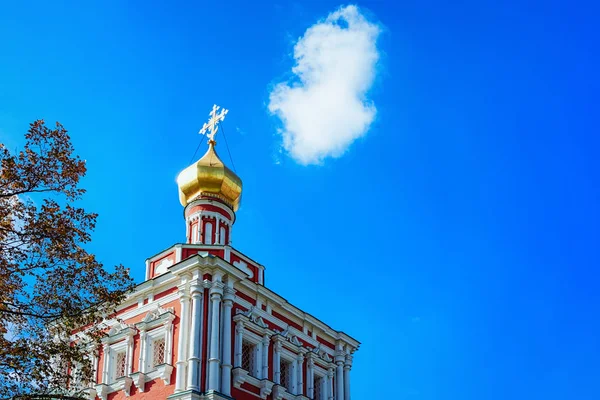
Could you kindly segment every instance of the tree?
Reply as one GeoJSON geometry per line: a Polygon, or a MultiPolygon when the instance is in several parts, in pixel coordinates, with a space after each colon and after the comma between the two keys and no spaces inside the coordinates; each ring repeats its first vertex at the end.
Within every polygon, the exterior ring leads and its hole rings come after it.
{"type": "Polygon", "coordinates": [[[0,397],[64,396],[74,394],[68,389],[93,381],[92,366],[89,356],[103,336],[102,320],[113,312],[133,285],[128,272],[121,264],[112,272],[107,271],[83,246],[91,240],[90,232],[94,229],[97,215],[77,207],[75,203],[85,192],[78,184],[86,172],[85,162],[76,156],[67,131],[58,122],[54,129],[47,127],[42,119],[32,123],[27,133],[24,149],[17,154],[13,154],[0,143],[0,397]],[[85,326],[85,336],[74,339],[73,333],[81,330],[85,326]]]}

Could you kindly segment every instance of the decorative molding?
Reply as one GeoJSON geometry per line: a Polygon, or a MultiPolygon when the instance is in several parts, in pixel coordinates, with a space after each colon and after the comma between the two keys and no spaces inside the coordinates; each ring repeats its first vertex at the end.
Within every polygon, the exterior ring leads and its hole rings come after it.
{"type": "Polygon", "coordinates": [[[144,392],[145,390],[145,383],[147,379],[147,378],[146,374],[141,372],[135,372],[130,375],[131,379],[132,378],[133,382],[140,392],[144,392]]]}
{"type": "Polygon", "coordinates": [[[165,363],[157,366],[156,367],[156,368],[158,372],[158,376],[164,381],[165,385],[170,385],[171,377],[172,372],[174,367],[170,364],[165,363]]]}
{"type": "Polygon", "coordinates": [[[156,265],[154,269],[154,276],[160,275],[166,273],[169,267],[173,265],[175,263],[170,257],[166,257],[168,258],[165,258],[156,265]]]}
{"type": "MultiPolygon", "coordinates": [[[[209,199],[204,199],[199,196],[193,200],[185,206],[184,212],[189,207],[193,207],[196,205],[200,205],[207,204],[221,209],[230,215],[230,219],[235,222],[236,215],[232,207],[228,204],[222,204],[216,201],[216,203],[209,199]]],[[[208,213],[212,211],[203,210],[208,213]]],[[[198,213],[198,212],[191,214],[194,215],[198,213]]],[[[216,197],[219,199],[221,197],[216,197]]]]}
{"type": "Polygon", "coordinates": [[[121,321],[120,321],[111,327],[108,333],[107,337],[102,338],[102,344],[112,344],[122,340],[126,338],[131,338],[137,333],[137,329],[132,325],[128,325],[121,321]]]}
{"type": "Polygon", "coordinates": [[[273,400],[281,400],[283,399],[285,394],[286,394],[286,388],[278,384],[274,385],[272,393],[273,400]]]}
{"type": "Polygon", "coordinates": [[[117,386],[116,390],[122,389],[125,393],[126,396],[129,396],[133,380],[131,377],[127,376],[122,376],[124,377],[117,378],[117,386]]]}
{"type": "Polygon", "coordinates": [[[149,311],[146,315],[142,320],[142,321],[134,325],[139,329],[148,330],[159,325],[163,324],[167,325],[175,319],[175,315],[173,307],[170,307],[166,309],[162,308],[160,304],[156,304],[154,309],[149,311]]]}
{"type": "Polygon", "coordinates": [[[271,381],[264,379],[260,381],[260,397],[263,399],[267,399],[267,398],[271,393],[273,389],[274,385],[275,384],[271,381]]]}
{"type": "Polygon", "coordinates": [[[247,379],[249,372],[239,367],[232,369],[233,379],[233,385],[234,387],[239,389],[243,383],[245,383],[247,379]]]}
{"type": "Polygon", "coordinates": [[[248,267],[248,263],[242,260],[238,260],[233,262],[232,265],[239,269],[248,275],[248,278],[251,279],[255,276],[252,270],[248,267]]]}
{"type": "Polygon", "coordinates": [[[103,384],[96,385],[95,391],[98,397],[99,397],[103,400],[107,400],[108,396],[108,394],[112,391],[110,386],[107,384],[101,383],[103,384]]]}
{"type": "Polygon", "coordinates": [[[85,390],[85,391],[89,400],[95,400],[97,395],[96,389],[94,388],[89,388],[85,390]]]}
{"type": "Polygon", "coordinates": [[[247,321],[252,322],[255,324],[260,328],[268,330],[268,326],[260,315],[258,315],[256,307],[252,306],[246,311],[243,311],[239,309],[236,310],[236,315],[240,315],[244,316],[249,320],[247,321]]]}

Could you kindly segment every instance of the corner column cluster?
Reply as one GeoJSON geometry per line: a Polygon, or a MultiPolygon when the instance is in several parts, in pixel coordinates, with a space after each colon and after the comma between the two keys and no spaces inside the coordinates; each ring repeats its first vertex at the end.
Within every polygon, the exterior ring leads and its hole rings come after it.
{"type": "Polygon", "coordinates": [[[175,392],[190,391],[200,392],[204,391],[215,391],[230,397],[231,391],[232,350],[231,345],[232,323],[231,312],[235,298],[233,286],[233,282],[224,283],[222,274],[217,273],[212,276],[212,280],[202,280],[197,272],[194,276],[184,275],[178,288],[181,311],[180,315],[178,349],[175,392]],[[202,384],[203,354],[206,360],[206,383],[202,384]],[[208,318],[205,318],[205,310],[208,310],[208,318]],[[207,331],[207,338],[203,338],[203,333],[207,331]],[[204,305],[205,301],[209,302],[205,309],[204,305]],[[203,344],[207,346],[203,353],[203,344]],[[205,288],[208,294],[205,299],[205,288]]]}

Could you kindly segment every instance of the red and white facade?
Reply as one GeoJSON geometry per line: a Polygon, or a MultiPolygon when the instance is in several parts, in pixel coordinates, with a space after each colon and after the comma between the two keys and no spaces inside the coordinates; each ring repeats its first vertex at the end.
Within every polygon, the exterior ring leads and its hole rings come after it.
{"type": "Polygon", "coordinates": [[[201,196],[187,205],[184,212],[187,242],[174,245],[149,258],[146,262],[146,278],[119,308],[116,318],[106,321],[108,333],[94,358],[96,384],[89,389],[90,399],[114,400],[129,399],[234,399],[238,400],[273,399],[350,400],[352,357],[360,343],[344,333],[333,329],[308,313],[297,308],[264,285],[265,268],[230,245],[235,216],[233,209],[217,197],[201,196]]]}

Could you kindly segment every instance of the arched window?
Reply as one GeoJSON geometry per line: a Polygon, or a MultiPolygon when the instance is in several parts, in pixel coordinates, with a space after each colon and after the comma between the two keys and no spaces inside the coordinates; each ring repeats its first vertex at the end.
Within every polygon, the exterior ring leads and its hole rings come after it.
{"type": "Polygon", "coordinates": [[[224,226],[221,226],[220,228],[219,241],[220,243],[218,244],[225,245],[226,243],[226,231],[224,226]]]}
{"type": "Polygon", "coordinates": [[[212,239],[213,230],[213,226],[211,222],[206,222],[205,224],[204,237],[204,244],[213,244],[212,239]]]}

